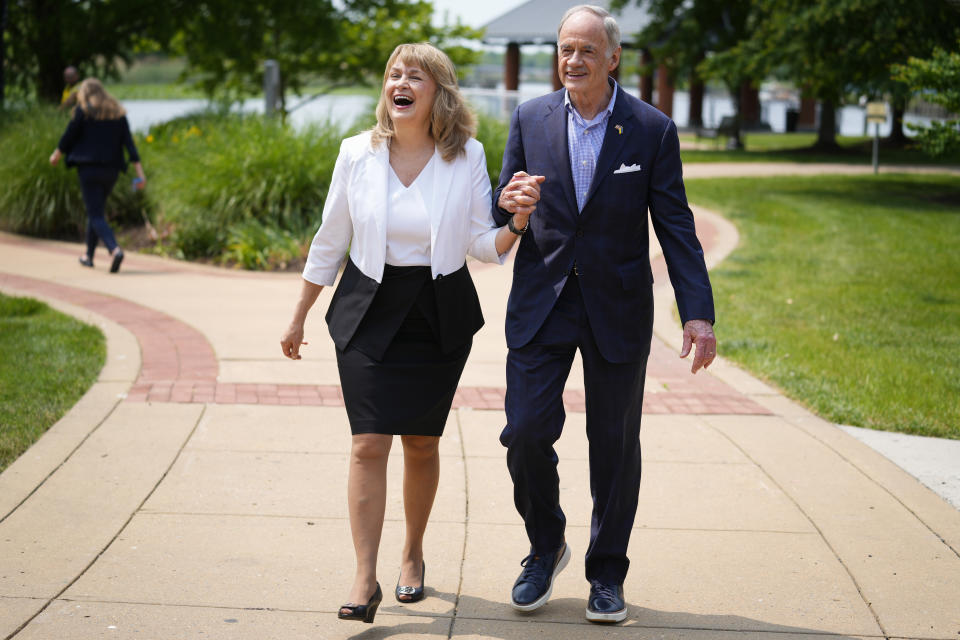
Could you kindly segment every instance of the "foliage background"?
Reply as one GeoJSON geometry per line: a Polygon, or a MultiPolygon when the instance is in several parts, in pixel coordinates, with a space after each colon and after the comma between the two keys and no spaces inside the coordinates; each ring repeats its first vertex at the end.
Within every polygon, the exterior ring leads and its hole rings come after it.
{"type": "MultiPolygon", "coordinates": [[[[145,192],[133,192],[126,176],[121,176],[108,204],[108,220],[122,228],[133,228],[147,224],[154,237],[141,248],[182,259],[203,260],[252,269],[296,269],[302,262],[312,237],[320,223],[324,201],[342,138],[367,128],[373,123],[372,113],[363,114],[348,130],[327,122],[296,129],[276,119],[218,110],[185,116],[151,128],[148,134],[134,136],[149,180],[145,192]]],[[[86,222],[76,171],[50,167],[47,160],[67,122],[67,115],[45,106],[23,111],[9,113],[0,128],[0,182],[8,187],[0,191],[0,229],[40,236],[80,239],[86,222]]],[[[489,176],[494,185],[498,177],[508,127],[495,118],[480,116],[478,138],[485,143],[489,176]]]]}

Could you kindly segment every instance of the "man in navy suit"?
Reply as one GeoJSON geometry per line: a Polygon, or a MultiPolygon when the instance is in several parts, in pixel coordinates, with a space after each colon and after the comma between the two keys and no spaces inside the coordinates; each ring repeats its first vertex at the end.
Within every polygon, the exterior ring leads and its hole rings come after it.
{"type": "Polygon", "coordinates": [[[692,371],[710,365],[716,353],[712,291],[684,189],[676,125],[661,112],[624,92],[608,75],[620,62],[619,29],[614,19],[601,7],[581,5],[565,13],[558,31],[559,74],[565,89],[519,105],[512,119],[494,210],[496,220],[521,235],[505,323],[508,346],[506,412],[507,424],[501,435],[515,489],[515,505],[523,517],[531,548],[510,596],[514,608],[529,612],[543,605],[550,595],[554,578],[566,564],[571,553],[564,540],[565,516],[559,504],[558,458],[553,448],[565,422],[562,393],[577,348],[583,360],[593,513],[584,569],[590,585],[586,618],[595,622],[620,622],[627,617],[623,586],[629,563],[626,553],[637,507],[641,468],[639,435],[646,363],[652,338],[653,302],[648,240],[648,210],[665,258],[684,327],[683,357],[696,345],[692,371]]]}

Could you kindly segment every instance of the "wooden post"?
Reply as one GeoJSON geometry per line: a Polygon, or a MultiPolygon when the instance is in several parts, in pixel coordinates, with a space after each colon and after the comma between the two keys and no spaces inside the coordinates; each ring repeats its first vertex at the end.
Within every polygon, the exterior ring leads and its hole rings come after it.
{"type": "Polygon", "coordinates": [[[519,86],[520,56],[520,44],[515,42],[510,42],[507,46],[506,54],[504,60],[504,85],[507,90],[517,90],[519,86]]]}
{"type": "Polygon", "coordinates": [[[649,50],[645,49],[640,49],[640,59],[641,71],[639,81],[639,90],[641,99],[649,104],[653,103],[652,97],[653,91],[653,74],[650,70],[644,71],[643,67],[650,64],[652,60],[649,50]]]}
{"type": "Polygon", "coordinates": [[[672,117],[674,87],[668,71],[664,64],[660,64],[657,68],[656,75],[657,92],[658,94],[656,107],[667,116],[672,117]]]}

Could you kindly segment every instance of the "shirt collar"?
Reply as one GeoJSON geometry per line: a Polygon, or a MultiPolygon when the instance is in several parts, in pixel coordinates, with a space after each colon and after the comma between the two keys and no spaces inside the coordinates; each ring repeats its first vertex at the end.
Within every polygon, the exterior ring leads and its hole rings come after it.
{"type": "Polygon", "coordinates": [[[567,111],[582,121],[586,127],[596,123],[599,119],[612,114],[614,107],[619,86],[617,82],[612,77],[608,77],[608,82],[612,88],[612,92],[610,100],[605,109],[601,111],[590,121],[586,121],[573,104],[570,99],[569,93],[564,87],[564,104],[567,111]]]}

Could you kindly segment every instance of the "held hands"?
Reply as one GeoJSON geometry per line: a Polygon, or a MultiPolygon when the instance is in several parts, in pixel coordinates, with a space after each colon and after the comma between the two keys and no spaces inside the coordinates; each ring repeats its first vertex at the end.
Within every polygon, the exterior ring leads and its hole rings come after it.
{"type": "Polygon", "coordinates": [[[304,334],[303,329],[303,325],[291,324],[281,337],[280,344],[283,355],[293,360],[300,360],[301,356],[299,352],[301,345],[308,345],[309,343],[303,340],[304,334]]]}
{"type": "Polygon", "coordinates": [[[525,227],[528,217],[536,210],[536,204],[540,198],[540,184],[545,181],[545,176],[533,176],[521,171],[513,174],[511,180],[504,188],[500,195],[497,205],[502,209],[515,215],[514,224],[519,228],[525,227]]]}
{"type": "Polygon", "coordinates": [[[690,353],[692,344],[697,345],[692,365],[691,372],[695,374],[701,367],[705,369],[712,363],[716,356],[716,340],[711,323],[706,320],[696,319],[685,322],[683,330],[683,344],[680,357],[684,358],[690,353]]]}

